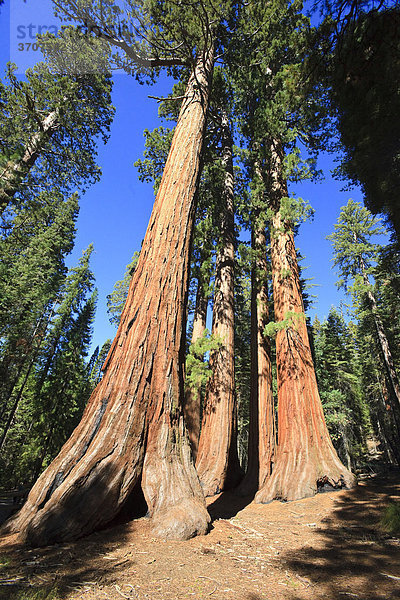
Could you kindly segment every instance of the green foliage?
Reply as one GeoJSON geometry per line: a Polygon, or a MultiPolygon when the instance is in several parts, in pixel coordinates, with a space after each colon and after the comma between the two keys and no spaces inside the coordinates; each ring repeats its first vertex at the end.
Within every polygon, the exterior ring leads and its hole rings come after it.
{"type": "Polygon", "coordinates": [[[156,194],[161,182],[162,175],[173,137],[174,129],[168,129],[162,126],[156,128],[151,132],[145,128],[144,132],[145,142],[144,159],[139,159],[133,164],[139,170],[139,180],[149,182],[153,181],[153,187],[156,194]]]}
{"type": "Polygon", "coordinates": [[[114,51],[112,57],[115,64],[134,76],[141,82],[152,82],[162,67],[168,68],[176,75],[176,67],[192,65],[206,45],[211,43],[216,30],[229,16],[232,4],[230,0],[216,3],[212,0],[182,0],[178,2],[170,0],[144,0],[140,2],[111,0],[105,4],[92,0],[88,0],[83,4],[68,0],[55,0],[56,13],[80,23],[86,22],[101,32],[101,36],[110,43],[114,51]]]}
{"type": "MultiPolygon", "coordinates": [[[[7,486],[31,483],[54,457],[77,424],[92,388],[86,359],[92,333],[92,325],[96,306],[97,292],[93,290],[93,275],[89,267],[89,259],[94,247],[90,246],[83,254],[77,267],[71,269],[63,282],[56,290],[57,296],[52,299],[51,309],[46,316],[46,324],[37,336],[36,345],[33,349],[28,349],[17,365],[15,382],[10,391],[9,386],[4,388],[3,417],[0,421],[0,430],[6,440],[0,455],[1,473],[0,485],[7,486]]],[[[15,359],[9,346],[5,346],[3,353],[3,365],[9,368],[15,359]]]]}
{"type": "Polygon", "coordinates": [[[186,359],[186,367],[185,384],[190,388],[195,388],[204,387],[208,381],[212,373],[208,361],[203,359],[204,357],[219,350],[223,344],[223,340],[210,334],[210,332],[206,329],[201,337],[194,343],[189,346],[189,350],[186,359]]]}
{"type": "Polygon", "coordinates": [[[366,440],[371,431],[370,413],[362,383],[362,375],[363,367],[358,347],[354,338],[354,333],[334,307],[331,307],[327,320],[323,323],[315,322],[313,328],[314,354],[316,372],[321,399],[328,428],[333,442],[342,460],[352,468],[360,464],[366,451],[366,440]]]}
{"type": "Polygon", "coordinates": [[[238,408],[238,450],[240,462],[243,467],[247,465],[248,443],[249,407],[251,380],[250,366],[251,340],[251,266],[253,258],[251,250],[248,245],[241,243],[236,256],[235,275],[235,335],[234,339],[235,349],[235,390],[238,408]]]}
{"type": "Polygon", "coordinates": [[[397,82],[400,76],[399,41],[400,14],[398,6],[385,7],[384,3],[372,10],[370,3],[364,3],[354,20],[350,20],[334,48],[329,72],[332,92],[332,111],[336,116],[343,152],[337,175],[352,182],[361,185],[367,206],[374,214],[384,213],[395,228],[398,239],[400,235],[400,222],[398,214],[398,191],[400,180],[400,129],[397,117],[400,109],[400,94],[397,82]]]}
{"type": "Polygon", "coordinates": [[[139,258],[140,252],[136,251],[135,252],[131,260],[126,267],[125,273],[123,279],[119,280],[115,283],[113,292],[107,296],[107,311],[109,315],[109,319],[111,324],[118,326],[126,300],[131,280],[139,258]]]}
{"type": "Polygon", "coordinates": [[[272,338],[276,336],[278,332],[290,328],[297,329],[298,323],[301,321],[305,321],[305,317],[304,313],[299,313],[291,311],[287,311],[284,316],[284,319],[278,322],[274,322],[272,321],[265,326],[264,331],[264,335],[272,338]]]}
{"type": "Polygon", "coordinates": [[[57,585],[52,585],[50,586],[44,586],[38,589],[32,590],[24,590],[18,591],[13,600],[62,600],[62,596],[61,596],[57,585]]]}
{"type": "Polygon", "coordinates": [[[381,519],[381,525],[384,530],[388,533],[394,535],[400,535],[400,502],[392,502],[387,505],[384,511],[383,515],[381,519]]]}
{"type": "Polygon", "coordinates": [[[339,217],[332,234],[326,237],[332,242],[334,254],[334,264],[339,270],[339,276],[338,287],[344,287],[347,291],[349,281],[353,281],[355,285],[354,290],[356,296],[363,289],[362,285],[368,285],[368,275],[373,274],[373,265],[376,261],[380,246],[372,242],[371,238],[386,233],[380,224],[381,220],[375,217],[361,204],[350,199],[346,206],[342,207],[339,217]]]}
{"type": "MultiPolygon", "coordinates": [[[[92,54],[81,52],[71,40],[71,28],[67,28],[57,37],[48,34],[41,39],[41,46],[50,64],[39,63],[32,69],[28,69],[24,81],[15,76],[16,65],[8,64],[6,75],[8,85],[0,84],[0,157],[5,170],[1,173],[0,190],[7,188],[10,198],[15,194],[12,209],[25,203],[35,202],[34,197],[38,189],[50,192],[56,187],[64,196],[78,189],[85,189],[100,177],[100,170],[95,162],[98,138],[106,142],[114,111],[111,101],[111,79],[109,74],[107,52],[103,52],[103,68],[99,72],[89,70],[92,60],[92,54]],[[37,147],[34,157],[24,164],[19,160],[35,138],[37,147]],[[62,57],[70,68],[61,73],[52,67],[52,60],[62,57]],[[48,130],[44,130],[44,120],[51,115],[53,123],[48,130]],[[76,65],[78,55],[82,64],[76,65]]],[[[92,41],[95,46],[100,42],[92,41]]],[[[98,50],[91,53],[98,55],[98,50]]]]}

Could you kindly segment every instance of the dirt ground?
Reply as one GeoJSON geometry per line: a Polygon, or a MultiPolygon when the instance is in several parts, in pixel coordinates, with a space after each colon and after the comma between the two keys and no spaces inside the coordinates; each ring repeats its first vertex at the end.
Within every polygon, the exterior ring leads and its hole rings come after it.
{"type": "Polygon", "coordinates": [[[256,505],[227,493],[210,499],[209,509],[214,519],[210,534],[184,542],[161,541],[152,537],[148,519],[144,518],[98,533],[77,542],[38,550],[29,550],[12,545],[12,538],[3,539],[0,549],[0,600],[50,599],[75,600],[118,600],[122,598],[141,600],[201,600],[205,599],[242,600],[350,600],[355,597],[364,600],[386,600],[400,598],[400,539],[388,536],[380,529],[379,522],[383,507],[391,500],[400,500],[400,473],[363,480],[355,490],[320,494],[313,498],[287,503],[274,502],[268,505],[256,505]]]}

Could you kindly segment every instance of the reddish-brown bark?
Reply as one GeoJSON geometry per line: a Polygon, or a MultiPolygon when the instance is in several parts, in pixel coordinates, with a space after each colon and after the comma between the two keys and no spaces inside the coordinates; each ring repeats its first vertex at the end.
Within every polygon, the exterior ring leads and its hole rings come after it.
{"type": "Polygon", "coordinates": [[[223,160],[225,175],[220,243],[217,254],[213,313],[212,334],[221,341],[221,347],[210,355],[210,366],[212,373],[207,386],[196,466],[205,496],[210,496],[236,484],[241,476],[236,443],[236,403],[234,387],[234,207],[232,143],[228,119],[224,115],[221,128],[223,137],[223,160]]]}
{"type": "Polygon", "coordinates": [[[280,211],[283,198],[287,197],[287,189],[282,173],[283,152],[279,144],[274,144],[271,149],[270,194],[270,208],[273,212],[270,223],[272,272],[275,318],[277,322],[287,321],[286,327],[277,333],[276,342],[278,398],[278,441],[274,469],[266,484],[256,495],[255,502],[267,502],[274,499],[293,500],[314,495],[325,484],[334,488],[349,487],[355,485],[355,478],[341,463],[333,446],[326,426],[318,390],[305,319],[293,231],[291,224],[283,219],[280,211]]]}
{"type": "Polygon", "coordinates": [[[254,264],[251,277],[251,373],[248,455],[248,465],[245,477],[238,488],[238,493],[242,495],[251,495],[264,486],[271,473],[273,464],[275,448],[275,429],[274,406],[272,383],[271,351],[269,338],[264,334],[264,330],[269,321],[268,306],[268,299],[266,243],[265,225],[257,223],[252,234],[252,246],[254,254],[254,264]]]}
{"type": "Polygon", "coordinates": [[[194,74],[190,77],[161,183],[117,333],[105,363],[103,378],[92,395],[80,423],[57,457],[36,483],[20,513],[8,524],[7,531],[20,531],[20,537],[37,546],[80,537],[111,521],[141,485],[153,523],[155,534],[167,538],[186,538],[207,531],[209,520],[203,495],[192,460],[181,408],[183,401],[183,372],[185,320],[190,241],[193,224],[194,206],[212,70],[212,51],[198,59],[194,74]]]}
{"type": "MultiPolygon", "coordinates": [[[[193,459],[196,460],[200,433],[201,409],[201,391],[200,384],[196,387],[186,384],[185,392],[184,413],[185,420],[188,431],[190,445],[192,451],[193,459]]],[[[202,338],[206,328],[206,323],[208,303],[208,298],[205,292],[202,277],[198,277],[198,286],[196,296],[196,304],[194,313],[191,343],[195,344],[198,340],[202,338]]]]}

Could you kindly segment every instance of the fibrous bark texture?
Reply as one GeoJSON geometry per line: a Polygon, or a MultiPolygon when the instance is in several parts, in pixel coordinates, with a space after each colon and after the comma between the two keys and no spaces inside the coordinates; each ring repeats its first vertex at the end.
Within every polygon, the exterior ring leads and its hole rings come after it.
{"type": "Polygon", "coordinates": [[[280,211],[283,198],[287,197],[287,187],[282,175],[283,151],[278,143],[271,145],[271,213],[271,254],[275,320],[279,322],[286,321],[286,327],[277,332],[276,341],[278,404],[278,441],[274,469],[266,484],[256,495],[255,501],[264,503],[276,499],[289,501],[311,496],[326,485],[335,488],[350,487],[355,484],[355,478],[341,463],[333,446],[326,426],[318,390],[305,319],[293,231],[289,221],[283,219],[280,211]]]}
{"type": "Polygon", "coordinates": [[[225,114],[222,120],[223,150],[223,162],[225,169],[225,179],[222,207],[221,237],[216,262],[215,290],[213,312],[212,334],[221,342],[220,348],[210,354],[210,366],[212,373],[207,386],[196,466],[205,496],[211,496],[238,483],[241,473],[237,452],[236,419],[236,402],[234,390],[234,226],[232,141],[228,120],[225,114]]]}
{"type": "Polygon", "coordinates": [[[47,115],[40,124],[40,130],[31,137],[26,146],[23,154],[21,158],[14,162],[9,162],[0,174],[0,216],[12,200],[18,188],[19,183],[26,175],[34,164],[40,153],[45,143],[51,136],[58,126],[59,114],[59,110],[54,110],[47,115]]]}
{"type": "Polygon", "coordinates": [[[269,338],[264,334],[264,330],[269,321],[268,306],[268,297],[266,243],[265,225],[256,224],[252,236],[252,245],[254,256],[254,262],[251,279],[251,378],[249,424],[248,457],[248,465],[245,477],[238,488],[238,493],[242,495],[251,495],[264,486],[271,473],[274,458],[275,446],[275,426],[272,381],[271,351],[269,338]]]}
{"type": "MultiPolygon", "coordinates": [[[[186,385],[185,393],[184,414],[186,425],[188,430],[189,440],[194,461],[196,460],[200,433],[201,409],[201,392],[200,385],[196,387],[186,385]]],[[[194,313],[191,343],[195,344],[198,340],[202,338],[206,328],[208,301],[201,276],[199,276],[196,297],[196,304],[194,313]]]]}
{"type": "Polygon", "coordinates": [[[111,521],[141,485],[154,526],[154,534],[167,538],[187,538],[207,531],[209,519],[200,485],[192,460],[182,415],[184,339],[190,240],[193,225],[194,205],[212,70],[212,51],[200,58],[189,81],[162,180],[117,332],[104,366],[104,376],[91,397],[80,423],[57,457],[36,483],[20,513],[8,524],[7,531],[20,531],[20,537],[33,545],[41,545],[78,538],[111,521]]]}

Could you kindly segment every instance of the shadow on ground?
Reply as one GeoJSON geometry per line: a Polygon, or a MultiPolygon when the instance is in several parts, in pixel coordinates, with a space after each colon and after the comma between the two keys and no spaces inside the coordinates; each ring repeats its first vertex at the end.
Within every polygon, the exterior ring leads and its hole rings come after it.
{"type": "Polygon", "coordinates": [[[228,519],[234,517],[242,510],[251,503],[254,497],[254,494],[250,496],[240,496],[231,491],[227,491],[221,493],[215,500],[211,499],[211,501],[207,508],[210,514],[212,521],[219,519],[228,519]]]}
{"type": "Polygon", "coordinates": [[[143,518],[128,524],[118,525],[93,534],[76,542],[58,544],[48,547],[31,549],[12,544],[12,537],[8,546],[6,537],[0,549],[0,600],[21,600],[27,598],[49,600],[68,597],[75,592],[74,597],[79,590],[83,593],[86,584],[99,586],[119,581],[120,575],[135,565],[135,558],[132,552],[127,549],[126,540],[137,528],[143,529],[143,518]],[[99,562],[102,558],[102,563],[99,577],[99,562]]]}
{"type": "MultiPolygon", "coordinates": [[[[400,472],[394,472],[384,477],[380,476],[338,497],[335,504],[335,509],[330,516],[324,519],[324,527],[318,531],[321,543],[313,547],[305,547],[296,552],[287,552],[281,557],[291,571],[308,581],[315,592],[314,598],[344,599],[359,598],[363,600],[386,600],[400,598],[400,540],[385,534],[380,527],[379,523],[384,507],[392,500],[400,501],[400,472]]],[[[299,597],[294,595],[290,600],[295,600],[299,597]]]]}

